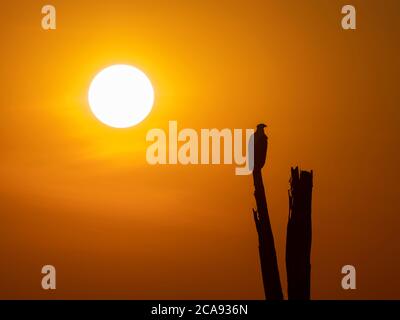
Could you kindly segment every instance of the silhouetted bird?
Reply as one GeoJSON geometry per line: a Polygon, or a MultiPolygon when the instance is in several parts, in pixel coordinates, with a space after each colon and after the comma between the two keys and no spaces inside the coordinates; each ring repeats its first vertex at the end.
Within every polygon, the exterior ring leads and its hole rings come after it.
{"type": "Polygon", "coordinates": [[[267,127],[265,124],[259,124],[258,126],[257,124],[257,129],[254,135],[254,170],[261,170],[263,167],[266,161],[267,150],[268,146],[268,138],[266,134],[264,132],[264,128],[267,127]]]}

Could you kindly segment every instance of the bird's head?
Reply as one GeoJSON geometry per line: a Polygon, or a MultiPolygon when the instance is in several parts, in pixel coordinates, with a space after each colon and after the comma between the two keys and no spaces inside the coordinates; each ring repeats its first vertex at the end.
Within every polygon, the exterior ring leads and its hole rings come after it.
{"type": "Polygon", "coordinates": [[[263,131],[266,126],[267,128],[267,125],[263,124],[258,124],[257,127],[257,131],[260,130],[258,131],[263,131]]]}

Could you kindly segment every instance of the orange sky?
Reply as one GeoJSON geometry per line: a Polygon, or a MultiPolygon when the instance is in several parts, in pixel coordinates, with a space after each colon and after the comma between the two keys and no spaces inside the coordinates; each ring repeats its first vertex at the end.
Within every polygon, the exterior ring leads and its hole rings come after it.
{"type": "Polygon", "coordinates": [[[288,209],[287,191],[290,167],[295,165],[314,170],[312,272],[312,295],[313,299],[400,298],[399,191],[399,73],[399,1],[350,1],[357,9],[357,31],[343,31],[340,25],[341,7],[349,1],[123,1],[50,1],[57,9],[57,31],[41,30],[41,8],[47,1],[6,2],[1,6],[0,113],[1,242],[0,298],[89,298],[170,299],[178,298],[263,299],[263,293],[259,263],[256,232],[251,211],[254,204],[251,176],[235,176],[233,166],[149,166],[146,161],[146,132],[157,127],[168,129],[168,120],[177,120],[180,128],[251,128],[261,121],[267,123],[270,146],[264,175],[283,286],[286,292],[284,255],[288,209]],[[115,63],[131,64],[143,70],[151,78],[157,100],[149,117],[136,127],[120,130],[104,126],[91,114],[87,101],[87,91],[91,80],[100,69],[115,63]],[[41,288],[41,266],[51,264],[57,268],[57,291],[45,293],[41,288]],[[357,290],[350,292],[341,289],[341,266],[352,263],[357,269],[357,290]]]}

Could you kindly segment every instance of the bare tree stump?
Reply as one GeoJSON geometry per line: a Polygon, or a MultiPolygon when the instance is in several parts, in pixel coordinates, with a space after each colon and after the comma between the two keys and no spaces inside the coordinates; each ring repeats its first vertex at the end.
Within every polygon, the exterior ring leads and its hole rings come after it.
{"type": "Polygon", "coordinates": [[[311,265],[310,261],[312,236],[311,209],[313,180],[313,171],[301,171],[297,168],[291,168],[291,174],[289,196],[289,215],[287,228],[286,251],[286,264],[288,288],[288,300],[310,300],[310,285],[311,265]]]}

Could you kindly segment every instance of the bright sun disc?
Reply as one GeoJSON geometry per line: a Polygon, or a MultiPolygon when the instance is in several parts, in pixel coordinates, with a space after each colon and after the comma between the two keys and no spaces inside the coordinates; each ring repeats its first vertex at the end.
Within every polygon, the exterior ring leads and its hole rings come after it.
{"type": "Polygon", "coordinates": [[[92,111],[98,120],[107,125],[116,128],[125,128],[133,126],[144,120],[151,111],[154,101],[154,91],[151,83],[147,76],[137,68],[127,65],[113,65],[103,70],[97,74],[91,83],[88,95],[89,104],[92,111]]]}

